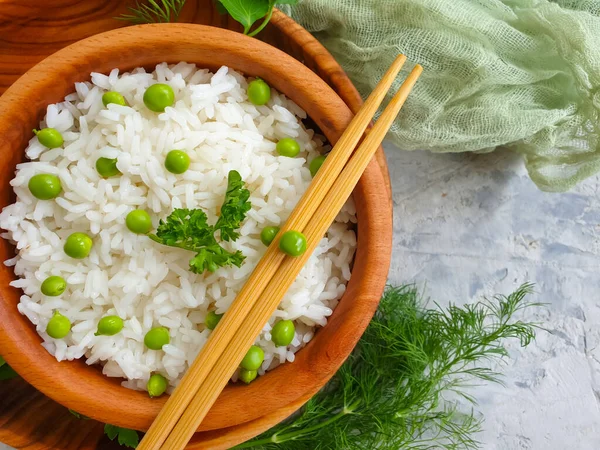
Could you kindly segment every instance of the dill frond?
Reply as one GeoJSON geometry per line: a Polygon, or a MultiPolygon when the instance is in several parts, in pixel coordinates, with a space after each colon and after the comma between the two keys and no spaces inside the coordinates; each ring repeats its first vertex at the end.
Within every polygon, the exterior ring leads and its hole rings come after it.
{"type": "Polygon", "coordinates": [[[160,23],[177,22],[182,9],[187,0],[147,0],[141,3],[137,0],[136,1],[135,7],[128,7],[130,14],[123,14],[116,19],[128,21],[134,24],[155,23],[160,23]]]}
{"type": "Polygon", "coordinates": [[[524,301],[532,285],[524,285],[508,297],[500,296],[471,305],[461,306],[451,305],[446,308],[423,309],[421,300],[414,286],[389,288],[383,296],[379,309],[356,349],[327,386],[307,403],[301,412],[250,441],[234,447],[238,449],[318,450],[411,449],[475,449],[480,446],[473,436],[481,429],[481,423],[473,414],[460,411],[457,403],[446,400],[443,395],[452,392],[474,403],[474,399],[464,391],[475,380],[500,383],[500,374],[486,366],[489,361],[505,357],[507,353],[502,343],[507,339],[518,339],[523,347],[534,340],[536,325],[515,320],[514,314],[526,308],[538,305],[524,301]]]}

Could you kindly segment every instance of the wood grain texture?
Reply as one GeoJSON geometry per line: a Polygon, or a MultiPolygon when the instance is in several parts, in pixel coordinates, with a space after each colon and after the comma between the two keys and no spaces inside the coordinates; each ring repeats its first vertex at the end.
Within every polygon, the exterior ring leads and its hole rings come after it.
{"type": "Polygon", "coordinates": [[[103,425],[93,420],[80,420],[75,417],[66,409],[45,396],[21,379],[17,378],[9,381],[0,382],[0,441],[8,444],[17,448],[30,449],[92,450],[97,448],[103,434],[103,425]]]}
{"type": "MultiPolygon", "coordinates": [[[[77,419],[64,407],[53,401],[20,378],[0,383],[0,441],[20,449],[33,450],[115,450],[121,447],[107,439],[103,432],[104,424],[91,419],[87,420],[77,419]]],[[[190,450],[226,450],[267,430],[275,424],[285,419],[304,404],[315,393],[311,392],[273,413],[236,426],[205,432],[197,433],[186,448],[190,450]]]]}
{"type": "MultiPolygon", "coordinates": [[[[387,171],[381,150],[381,158],[370,164],[354,194],[359,208],[359,223],[373,222],[380,224],[369,235],[365,227],[359,226],[359,246],[357,257],[381,269],[382,275],[376,288],[367,293],[361,290],[362,280],[354,274],[347,293],[327,327],[320,331],[314,341],[298,354],[298,362],[309,367],[298,376],[298,363],[284,365],[247,387],[231,386],[223,394],[207,418],[206,427],[215,431],[197,434],[192,443],[191,448],[223,448],[250,437],[282,419],[308,399],[335,371],[344,359],[331,356],[348,353],[369,321],[377,304],[389,263],[389,245],[391,238],[391,210],[389,197],[386,193],[387,171]],[[367,252],[368,242],[378,240],[382,246],[367,252]],[[312,366],[313,361],[322,360],[317,367],[312,366]],[[289,383],[296,375],[298,382],[289,383]]],[[[0,89],[5,90],[25,71],[49,54],[77,40],[124,24],[112,18],[124,11],[125,2],[97,0],[0,1],[0,89]]],[[[71,396],[66,402],[63,396],[72,392],[77,375],[61,377],[54,383],[45,383],[43,390],[51,396],[104,421],[144,429],[157,412],[161,402],[149,402],[145,396],[119,387],[117,381],[105,379],[97,370],[83,367],[78,363],[57,363],[39,346],[32,348],[35,364],[13,364],[31,382],[40,386],[50,370],[57,373],[85,370],[85,396],[71,396]],[[89,384],[102,386],[103,400],[92,407],[88,397],[89,384]]],[[[7,185],[11,169],[21,157],[28,130],[42,116],[43,104],[56,101],[72,89],[72,80],[60,79],[55,82],[47,82],[54,68],[46,64],[41,72],[29,77],[27,83],[42,83],[45,91],[33,97],[26,93],[1,97],[0,124],[10,119],[14,126],[3,128],[0,140],[0,164],[6,169],[0,177],[2,206],[11,199],[7,185]],[[16,117],[9,113],[13,108],[23,110],[16,117]],[[21,107],[24,101],[31,107],[26,110],[21,107]]],[[[271,23],[261,35],[261,39],[274,44],[304,63],[323,78],[353,110],[358,110],[360,97],[339,66],[315,39],[286,16],[276,11],[271,23]]],[[[70,447],[71,438],[66,431],[59,426],[39,427],[34,434],[23,418],[5,421],[6,409],[0,409],[0,441],[27,448],[92,448],[83,446],[70,447]],[[48,446],[49,439],[56,443],[48,446]]],[[[79,56],[64,63],[86,78],[85,73],[103,66],[105,70],[117,66],[128,67],[162,60],[150,49],[147,55],[129,54],[126,49],[109,62],[93,54],[84,63],[79,56]]],[[[227,28],[240,29],[228,16],[220,16],[209,2],[189,0],[182,15],[183,21],[211,24],[227,28]]],[[[333,121],[304,105],[330,139],[335,140],[340,123],[349,119],[342,102],[336,101],[327,106],[336,108],[333,121]]],[[[32,327],[21,318],[10,316],[20,324],[0,325],[4,333],[0,341],[19,335],[18,347],[39,339],[32,327]]],[[[297,101],[299,100],[272,76],[276,67],[267,67],[267,73],[253,72],[251,58],[246,54],[239,54],[240,65],[230,64],[251,74],[262,75],[297,101]]],[[[19,292],[4,287],[1,292],[0,315],[13,314],[19,292]]],[[[191,53],[173,47],[172,42],[166,42],[162,49],[173,57],[198,62],[191,53]]],[[[0,284],[5,287],[12,274],[5,270],[0,274],[0,284]]],[[[60,411],[62,407],[46,400],[45,409],[60,411]]],[[[4,259],[13,250],[4,244],[0,256],[4,259]]],[[[219,64],[219,54],[210,54],[212,65],[219,64]]],[[[6,357],[11,362],[20,356],[13,352],[6,357]]],[[[19,407],[15,401],[10,409],[11,414],[19,407]]]]}

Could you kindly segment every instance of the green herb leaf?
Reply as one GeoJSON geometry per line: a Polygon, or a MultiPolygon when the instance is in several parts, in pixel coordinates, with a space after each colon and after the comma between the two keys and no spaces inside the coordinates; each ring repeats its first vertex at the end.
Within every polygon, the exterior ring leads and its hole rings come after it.
{"type": "Polygon", "coordinates": [[[249,34],[250,29],[255,22],[261,18],[265,17],[272,10],[272,6],[269,0],[220,0],[223,5],[231,16],[244,27],[244,34],[249,34]]]}
{"type": "Polygon", "coordinates": [[[8,365],[2,356],[0,356],[0,381],[9,380],[15,378],[19,376],[17,372],[8,365]]]}
{"type": "Polygon", "coordinates": [[[297,0],[283,0],[285,1],[268,0],[268,13],[265,15],[262,23],[252,31],[250,33],[250,28],[245,29],[244,34],[247,34],[249,36],[254,36],[264,29],[270,20],[276,3],[283,4],[288,4],[293,5],[297,3],[297,0]]]}
{"type": "Polygon", "coordinates": [[[132,448],[136,448],[139,443],[139,437],[138,432],[134,430],[121,428],[118,436],[118,440],[119,444],[128,447],[132,448]]]}
{"type": "Polygon", "coordinates": [[[239,250],[234,253],[229,252],[221,247],[220,245],[216,244],[216,245],[209,247],[200,250],[195,257],[190,260],[190,270],[194,273],[202,273],[207,270],[213,272],[220,267],[233,266],[240,267],[246,257],[239,250]]]}
{"type": "Polygon", "coordinates": [[[19,377],[18,373],[7,364],[6,364],[1,367],[0,368],[0,381],[10,380],[11,379],[19,377]]]}
{"type": "Polygon", "coordinates": [[[108,424],[105,423],[104,432],[108,437],[111,441],[118,437],[118,443],[121,445],[132,448],[136,448],[139,443],[139,436],[137,431],[108,424]]]}
{"type": "Polygon", "coordinates": [[[137,0],[135,7],[128,8],[131,14],[123,14],[115,19],[128,21],[134,24],[177,22],[186,0],[147,0],[147,3],[141,3],[137,0]]]}
{"type": "Polygon", "coordinates": [[[446,308],[424,309],[420,298],[413,286],[388,289],[382,299],[379,309],[355,350],[327,386],[307,403],[299,415],[274,427],[253,440],[235,447],[239,449],[315,450],[336,449],[353,450],[376,449],[392,450],[403,449],[473,449],[479,447],[474,435],[480,430],[481,422],[472,415],[460,411],[458,405],[444,400],[444,393],[454,392],[474,402],[465,390],[475,380],[499,382],[499,374],[482,364],[506,355],[502,342],[506,339],[518,339],[524,347],[534,338],[536,325],[515,320],[514,316],[518,311],[536,305],[525,302],[526,295],[531,292],[531,285],[525,285],[507,297],[499,296],[491,300],[460,307],[452,305],[446,308]]]}
{"type": "Polygon", "coordinates": [[[205,212],[199,209],[192,210],[186,209],[176,209],[167,217],[166,221],[160,220],[156,235],[149,235],[152,239],[165,245],[182,248],[190,250],[195,250],[205,246],[209,246],[215,244],[214,232],[213,228],[208,224],[205,212]]]}
{"type": "Polygon", "coordinates": [[[216,7],[217,10],[219,14],[224,15],[222,14],[227,14],[228,12],[227,10],[220,1],[221,0],[214,0],[216,7]]]}
{"type": "Polygon", "coordinates": [[[228,183],[226,195],[220,211],[220,216],[215,226],[216,230],[220,230],[220,236],[222,240],[229,241],[234,241],[239,237],[239,233],[236,231],[241,225],[246,216],[246,214],[251,208],[251,203],[249,202],[250,192],[244,188],[244,183],[239,172],[233,170],[228,173],[228,183]]]}
{"type": "Polygon", "coordinates": [[[105,424],[104,428],[104,432],[108,437],[110,440],[114,440],[117,436],[120,428],[116,426],[108,424],[105,424]]]}
{"type": "Polygon", "coordinates": [[[221,240],[234,241],[240,236],[238,230],[251,207],[249,200],[250,194],[248,190],[244,188],[244,183],[237,171],[231,170],[228,175],[228,185],[221,211],[219,218],[214,226],[209,225],[206,213],[199,209],[192,210],[186,209],[175,209],[165,220],[161,220],[155,234],[148,234],[149,238],[161,244],[184,249],[196,252],[196,256],[190,259],[190,269],[193,273],[214,272],[220,267],[233,266],[240,267],[246,257],[239,251],[231,252],[222,247],[217,241],[215,234],[219,230],[221,240]]]}

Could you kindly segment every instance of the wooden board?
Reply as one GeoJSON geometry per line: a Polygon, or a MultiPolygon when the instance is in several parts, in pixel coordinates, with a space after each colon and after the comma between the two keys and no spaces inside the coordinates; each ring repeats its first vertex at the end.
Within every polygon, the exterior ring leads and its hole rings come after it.
{"type": "MultiPolygon", "coordinates": [[[[113,18],[126,11],[127,1],[113,0],[0,0],[0,93],[4,92],[13,82],[32,66],[57,50],[78,40],[101,32],[127,25],[113,18]]],[[[19,448],[36,449],[66,449],[81,450],[110,448],[112,444],[103,437],[102,424],[91,420],[81,421],[70,414],[67,409],[53,402],[19,379],[0,383],[0,441],[19,448]]],[[[360,96],[343,71],[331,56],[311,35],[290,19],[276,11],[270,24],[261,34],[260,38],[280,48],[304,63],[331,85],[354,112],[361,106],[360,96]]],[[[302,398],[274,414],[232,428],[198,434],[189,448],[228,448],[259,433],[285,418],[304,403],[309,398],[302,398]]],[[[188,0],[180,20],[184,22],[199,23],[239,30],[239,25],[228,17],[218,13],[210,1],[188,0]]],[[[377,159],[389,186],[385,157],[380,149],[377,159]]]]}

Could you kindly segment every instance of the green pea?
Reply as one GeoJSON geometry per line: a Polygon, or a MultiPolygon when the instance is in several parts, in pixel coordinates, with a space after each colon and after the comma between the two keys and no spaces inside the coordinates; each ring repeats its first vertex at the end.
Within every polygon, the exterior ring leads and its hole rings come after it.
{"type": "Polygon", "coordinates": [[[50,296],[59,296],[65,291],[67,284],[63,277],[57,276],[50,276],[43,281],[41,285],[41,291],[43,295],[50,296]]]}
{"type": "Polygon", "coordinates": [[[60,180],[57,176],[50,174],[36,174],[29,180],[28,187],[33,196],[41,200],[47,200],[56,198],[61,192],[62,188],[60,180]]]}
{"type": "Polygon", "coordinates": [[[168,385],[167,379],[160,374],[156,373],[152,374],[148,381],[147,386],[147,390],[150,397],[152,398],[161,396],[166,390],[168,385]]]}
{"type": "Polygon", "coordinates": [[[63,248],[65,253],[69,256],[76,259],[80,259],[84,258],[88,256],[92,248],[93,242],[90,236],[84,233],[76,232],[68,236],[63,248]]]}
{"type": "Polygon", "coordinates": [[[147,348],[154,350],[161,350],[163,346],[170,343],[170,339],[169,330],[164,327],[157,327],[150,329],[146,334],[144,338],[144,342],[147,348]]]}
{"type": "Polygon", "coordinates": [[[290,320],[282,320],[275,324],[275,325],[271,331],[271,339],[273,343],[277,346],[285,346],[289,345],[292,341],[294,337],[295,332],[295,328],[294,323],[290,320]]]}
{"type": "Polygon", "coordinates": [[[214,311],[209,311],[205,319],[205,324],[208,329],[213,330],[217,325],[221,319],[223,315],[224,314],[218,314],[214,311]]]}
{"type": "Polygon", "coordinates": [[[139,234],[146,234],[150,231],[152,227],[152,223],[150,215],[146,211],[142,210],[134,210],[129,212],[125,220],[127,228],[134,233],[139,234]]]}
{"type": "Polygon", "coordinates": [[[243,359],[240,364],[241,368],[252,371],[258,370],[264,360],[264,351],[259,347],[255,345],[252,345],[243,359]]]}
{"type": "Polygon", "coordinates": [[[104,93],[102,97],[102,101],[105,107],[112,103],[117,105],[126,106],[127,104],[124,97],[119,93],[114,91],[111,91],[104,93]]]}
{"type": "Polygon", "coordinates": [[[102,157],[97,160],[95,165],[97,171],[101,177],[106,178],[111,177],[117,175],[121,173],[117,167],[117,158],[108,158],[102,157]]]}
{"type": "Polygon", "coordinates": [[[276,146],[276,150],[279,155],[287,157],[294,157],[298,155],[300,151],[300,147],[299,143],[295,140],[291,138],[283,138],[278,142],[276,146]]]}
{"type": "Polygon", "coordinates": [[[69,319],[58,312],[55,312],[53,316],[49,321],[46,328],[46,333],[51,337],[55,339],[61,339],[68,335],[70,331],[71,327],[71,323],[69,319]]]}
{"type": "Polygon", "coordinates": [[[40,143],[46,147],[51,149],[59,147],[63,145],[64,141],[62,135],[56,129],[52,128],[45,128],[38,131],[33,129],[33,131],[37,136],[40,143]]]}
{"type": "Polygon", "coordinates": [[[252,370],[240,369],[238,379],[247,384],[251,383],[257,377],[258,373],[256,370],[252,370]]]}
{"type": "Polygon", "coordinates": [[[176,174],[181,174],[188,170],[190,163],[190,159],[188,155],[184,151],[178,150],[171,150],[167,155],[165,161],[165,168],[170,172],[176,174]]]}
{"type": "Polygon", "coordinates": [[[249,83],[247,93],[250,102],[257,106],[264,105],[270,100],[271,91],[269,86],[266,82],[261,79],[257,79],[249,83]]]}
{"type": "Polygon", "coordinates": [[[315,158],[310,162],[309,167],[310,172],[312,176],[313,177],[314,177],[324,162],[326,158],[326,155],[322,155],[315,158]]]}
{"type": "Polygon", "coordinates": [[[173,89],[167,84],[158,83],[147,88],[144,94],[143,99],[144,103],[149,110],[156,112],[164,112],[165,108],[173,105],[174,103],[175,97],[173,89]]]}
{"type": "Polygon", "coordinates": [[[266,226],[261,232],[260,237],[261,241],[265,246],[269,246],[272,242],[280,230],[280,228],[276,226],[266,226]]]}
{"type": "Polygon", "coordinates": [[[307,245],[306,239],[304,235],[297,231],[290,230],[284,233],[281,238],[279,242],[279,249],[288,255],[296,257],[302,255],[306,251],[307,245]]]}
{"type": "Polygon", "coordinates": [[[98,323],[97,332],[94,334],[97,336],[101,335],[108,336],[112,336],[120,332],[123,328],[124,324],[122,319],[118,316],[114,315],[109,315],[111,316],[106,316],[100,319],[98,323]]]}

